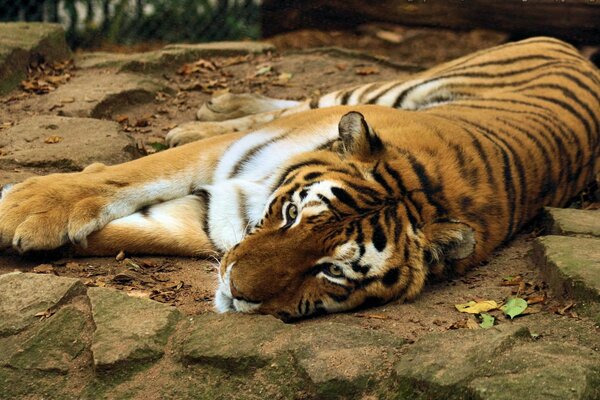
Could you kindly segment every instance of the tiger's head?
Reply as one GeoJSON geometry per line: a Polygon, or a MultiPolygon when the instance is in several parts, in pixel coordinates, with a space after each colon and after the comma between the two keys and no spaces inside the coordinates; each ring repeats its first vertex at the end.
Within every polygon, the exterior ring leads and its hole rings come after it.
{"type": "Polygon", "coordinates": [[[220,284],[216,296],[216,308],[221,311],[257,312],[275,315],[285,321],[312,315],[347,310],[362,306],[381,304],[395,298],[411,299],[420,292],[429,273],[439,271],[444,261],[462,259],[471,255],[475,245],[474,232],[468,225],[447,219],[424,222],[416,205],[411,202],[404,191],[401,175],[392,165],[393,153],[357,111],[343,115],[339,124],[339,138],[331,150],[314,152],[295,161],[282,172],[261,221],[243,240],[224,255],[219,275],[220,284]]]}

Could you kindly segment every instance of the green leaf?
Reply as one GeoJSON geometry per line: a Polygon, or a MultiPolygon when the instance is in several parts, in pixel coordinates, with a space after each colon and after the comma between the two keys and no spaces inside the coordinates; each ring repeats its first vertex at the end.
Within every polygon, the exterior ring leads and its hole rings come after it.
{"type": "Polygon", "coordinates": [[[165,144],[157,142],[152,142],[154,143],[148,143],[148,145],[158,152],[158,151],[162,151],[168,149],[168,145],[167,147],[165,144]]]}
{"type": "Polygon", "coordinates": [[[480,314],[482,321],[479,325],[480,325],[480,327],[485,329],[493,327],[495,320],[496,319],[492,316],[486,313],[481,313],[483,314],[480,314]]]}
{"type": "Polygon", "coordinates": [[[516,316],[521,315],[527,307],[527,303],[523,298],[513,297],[508,300],[506,304],[501,307],[501,310],[512,319],[516,316]]]}

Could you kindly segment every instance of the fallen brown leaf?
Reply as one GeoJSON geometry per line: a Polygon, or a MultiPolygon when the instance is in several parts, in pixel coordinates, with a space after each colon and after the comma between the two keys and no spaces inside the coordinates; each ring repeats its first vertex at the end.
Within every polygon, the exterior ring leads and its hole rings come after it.
{"type": "Polygon", "coordinates": [[[38,273],[44,273],[42,274],[52,273],[54,272],[54,268],[52,265],[48,264],[41,264],[33,268],[33,272],[38,273]]]}
{"type": "Polygon", "coordinates": [[[379,74],[379,69],[373,66],[365,66],[363,67],[359,67],[355,69],[355,74],[358,75],[368,75],[379,74]]]}
{"type": "Polygon", "coordinates": [[[64,138],[60,136],[54,135],[48,137],[43,141],[48,144],[53,144],[57,143],[62,142],[64,138]]]}
{"type": "Polygon", "coordinates": [[[123,123],[128,121],[129,119],[130,118],[126,115],[118,115],[115,117],[115,121],[119,123],[123,123]]]}
{"type": "Polygon", "coordinates": [[[379,314],[354,314],[355,317],[360,318],[374,319],[383,320],[387,320],[391,319],[391,318],[385,315],[379,314]]]}

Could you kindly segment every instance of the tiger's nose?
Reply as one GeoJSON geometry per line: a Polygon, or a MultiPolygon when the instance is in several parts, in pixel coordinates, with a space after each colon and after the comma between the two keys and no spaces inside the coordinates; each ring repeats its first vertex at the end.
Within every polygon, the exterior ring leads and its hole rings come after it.
{"type": "Polygon", "coordinates": [[[230,277],[230,289],[231,295],[234,299],[238,300],[242,300],[251,303],[256,303],[256,304],[260,303],[260,300],[253,299],[245,295],[238,290],[235,285],[234,281],[230,277]]]}

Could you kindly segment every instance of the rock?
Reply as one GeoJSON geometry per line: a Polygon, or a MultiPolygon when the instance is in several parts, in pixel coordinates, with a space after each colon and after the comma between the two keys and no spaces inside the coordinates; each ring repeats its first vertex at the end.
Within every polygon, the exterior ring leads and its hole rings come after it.
{"type": "Polygon", "coordinates": [[[545,208],[545,216],[547,233],[553,235],[588,235],[600,237],[600,210],[585,210],[573,209],[551,208],[545,208]]]}
{"type": "Polygon", "coordinates": [[[72,307],[63,307],[50,317],[42,322],[40,327],[35,334],[21,345],[19,350],[12,354],[8,363],[10,367],[18,369],[35,370],[66,373],[71,365],[71,361],[83,351],[86,345],[82,335],[86,320],[86,316],[80,311],[72,307]]]}
{"type": "Polygon", "coordinates": [[[93,337],[91,346],[95,367],[105,368],[122,365],[134,361],[148,361],[160,358],[163,354],[166,343],[180,317],[179,311],[172,307],[150,300],[131,297],[120,291],[104,288],[89,288],[88,293],[92,308],[92,316],[96,327],[93,337]]]}
{"type": "Polygon", "coordinates": [[[0,276],[0,337],[12,335],[21,331],[39,319],[36,315],[54,309],[75,296],[85,294],[86,287],[77,279],[27,273],[8,273],[0,276]]]}
{"type": "Polygon", "coordinates": [[[49,62],[66,60],[71,58],[71,54],[66,42],[63,28],[60,24],[37,23],[0,23],[0,94],[4,94],[17,87],[26,76],[27,68],[32,62],[49,62]]]}
{"type": "Polygon", "coordinates": [[[69,118],[53,116],[37,116],[24,119],[17,125],[5,131],[0,141],[3,152],[0,156],[0,164],[57,168],[65,170],[79,170],[94,162],[101,162],[107,164],[114,164],[132,160],[134,151],[131,140],[120,131],[120,126],[115,122],[84,118],[69,118]],[[48,143],[52,138],[56,139],[54,143],[48,143]]]}
{"type": "Polygon", "coordinates": [[[488,400],[537,399],[585,399],[589,395],[597,392],[594,381],[595,368],[600,360],[593,350],[581,346],[559,342],[534,342],[527,328],[508,325],[502,325],[486,330],[461,330],[429,335],[421,339],[404,353],[395,368],[398,391],[411,398],[418,394],[428,398],[458,399],[473,398],[488,400]]]}
{"type": "Polygon", "coordinates": [[[292,352],[300,368],[305,372],[316,389],[319,398],[354,398],[356,394],[368,390],[370,383],[374,382],[382,371],[389,367],[395,354],[404,344],[404,340],[388,333],[374,331],[360,327],[339,323],[320,321],[306,323],[275,336],[272,342],[265,346],[263,350],[268,354],[292,352]]]}
{"type": "Polygon", "coordinates": [[[59,114],[63,116],[76,117],[110,118],[112,114],[120,112],[127,106],[152,102],[158,91],[173,92],[169,87],[157,80],[140,75],[127,73],[117,74],[99,74],[92,80],[85,76],[74,77],[69,83],[48,94],[45,98],[48,110],[53,107],[60,106],[59,114]]]}
{"type": "Polygon", "coordinates": [[[184,362],[191,363],[201,363],[228,370],[241,370],[263,366],[271,359],[261,352],[261,346],[270,341],[275,333],[288,328],[284,323],[270,316],[262,316],[239,314],[209,314],[191,318],[181,332],[181,357],[184,362]]]}
{"type": "Polygon", "coordinates": [[[302,323],[298,325],[287,325],[270,316],[234,314],[216,315],[195,316],[178,335],[181,346],[181,357],[184,362],[189,363],[208,365],[230,372],[245,374],[261,368],[267,378],[277,373],[277,368],[285,366],[291,370],[300,369],[322,397],[351,396],[367,388],[367,383],[377,375],[391,358],[394,352],[404,344],[403,340],[392,335],[338,323],[302,323]],[[292,361],[286,360],[291,355],[292,361]]]}
{"type": "Polygon", "coordinates": [[[77,60],[77,65],[82,68],[98,68],[115,67],[122,71],[150,73],[159,72],[175,68],[184,63],[190,62],[200,58],[206,58],[220,56],[224,57],[266,52],[275,50],[274,46],[268,43],[260,42],[212,42],[214,43],[191,44],[173,44],[156,51],[124,55],[109,53],[91,53],[85,54],[77,60]]]}
{"type": "Polygon", "coordinates": [[[534,260],[540,269],[545,280],[556,294],[565,295],[576,300],[583,302],[589,301],[600,302],[600,238],[567,237],[551,235],[537,238],[534,243],[534,260]]]}

